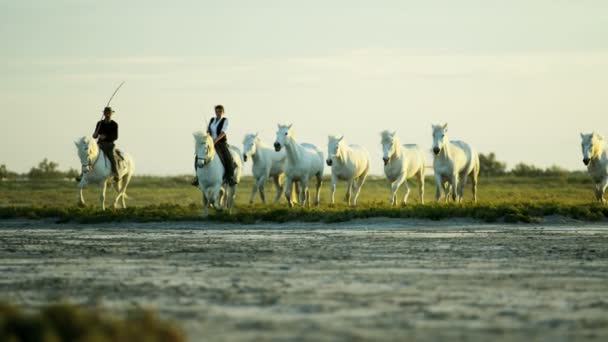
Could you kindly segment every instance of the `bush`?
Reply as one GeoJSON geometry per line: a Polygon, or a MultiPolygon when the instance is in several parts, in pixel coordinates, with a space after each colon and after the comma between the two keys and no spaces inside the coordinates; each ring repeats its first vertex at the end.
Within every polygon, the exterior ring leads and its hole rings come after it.
{"type": "Polygon", "coordinates": [[[9,170],[8,169],[5,164],[1,164],[3,165],[0,165],[0,179],[15,178],[18,176],[17,173],[13,172],[9,170]]]}
{"type": "Polygon", "coordinates": [[[62,304],[52,305],[42,308],[39,312],[31,314],[25,314],[20,309],[10,305],[0,303],[0,341],[132,341],[161,341],[178,342],[185,341],[184,333],[176,327],[166,322],[159,320],[155,314],[149,311],[139,311],[130,313],[125,319],[116,319],[99,310],[94,310],[68,304],[62,304]]]}
{"type": "Polygon", "coordinates": [[[52,179],[69,178],[73,178],[81,174],[76,170],[72,168],[66,172],[60,171],[58,163],[50,161],[46,158],[39,163],[37,167],[31,168],[27,175],[29,179],[52,179]]]}
{"type": "Polygon", "coordinates": [[[486,154],[479,153],[480,169],[480,175],[485,176],[502,176],[506,174],[506,167],[507,169],[506,163],[496,160],[495,153],[491,152],[492,153],[486,154]]]}

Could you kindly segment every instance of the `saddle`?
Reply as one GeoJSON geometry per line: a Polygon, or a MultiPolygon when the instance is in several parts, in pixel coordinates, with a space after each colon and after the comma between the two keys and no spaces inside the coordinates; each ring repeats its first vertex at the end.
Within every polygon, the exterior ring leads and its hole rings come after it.
{"type": "MultiPolygon", "coordinates": [[[[114,159],[116,163],[116,168],[119,174],[122,174],[122,172],[127,166],[125,162],[126,160],[126,156],[124,152],[116,148],[114,148],[114,159]]],[[[106,155],[106,161],[109,165],[110,161],[106,155]]]]}

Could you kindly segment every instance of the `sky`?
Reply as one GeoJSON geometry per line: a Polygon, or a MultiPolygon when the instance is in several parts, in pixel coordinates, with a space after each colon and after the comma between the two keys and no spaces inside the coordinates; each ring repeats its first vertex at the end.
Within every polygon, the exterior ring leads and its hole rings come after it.
{"type": "Polygon", "coordinates": [[[269,146],[274,142],[277,123],[292,123],[297,141],[313,143],[326,152],[328,134],[343,134],[346,142],[365,146],[371,152],[373,174],[382,174],[380,132],[385,129],[395,130],[403,143],[416,143],[430,151],[432,123],[448,123],[450,139],[465,140],[481,153],[493,152],[511,167],[520,161],[543,167],[555,165],[574,170],[583,169],[579,132],[608,133],[608,1],[560,0],[359,1],[353,0],[264,1],[190,1],[0,0],[0,162],[13,171],[26,172],[45,157],[58,162],[63,169],[80,167],[73,141],[92,132],[111,93],[120,82],[127,81],[112,103],[120,128],[117,146],[134,156],[139,174],[167,175],[193,173],[193,131],[202,129],[217,103],[223,104],[230,119],[229,142],[241,148],[244,134],[257,131],[269,146]]]}

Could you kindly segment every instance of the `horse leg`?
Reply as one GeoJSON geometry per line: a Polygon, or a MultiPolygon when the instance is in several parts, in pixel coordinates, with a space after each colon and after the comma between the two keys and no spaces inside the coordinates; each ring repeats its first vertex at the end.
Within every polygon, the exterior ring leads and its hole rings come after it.
{"type": "Polygon", "coordinates": [[[330,190],[330,204],[335,204],[335,192],[337,180],[337,176],[336,175],[332,173],[331,179],[330,190]]]}
{"type": "Polygon", "coordinates": [[[602,182],[599,189],[599,199],[601,203],[606,203],[606,199],[605,201],[604,196],[605,191],[608,186],[608,177],[605,177],[602,182]]]}
{"type": "Polygon", "coordinates": [[[229,213],[231,213],[231,210],[234,204],[234,202],[236,194],[236,185],[232,186],[229,186],[226,192],[226,209],[227,207],[229,213]]]}
{"type": "Polygon", "coordinates": [[[290,177],[286,177],[284,186],[285,192],[285,196],[289,207],[293,207],[292,195],[293,193],[293,182],[291,178],[290,177]]]}
{"type": "Polygon", "coordinates": [[[258,180],[258,181],[257,185],[262,203],[265,204],[266,204],[265,193],[265,185],[267,178],[264,176],[258,180]]]}
{"type": "Polygon", "coordinates": [[[458,200],[458,194],[459,190],[458,181],[458,176],[457,174],[453,174],[451,177],[450,181],[451,183],[452,200],[455,202],[459,201],[458,200]]]}
{"type": "Polygon", "coordinates": [[[106,208],[105,207],[105,201],[107,185],[107,181],[103,181],[101,186],[100,201],[101,207],[103,212],[106,208]]]}
{"type": "Polygon", "coordinates": [[[424,193],[425,181],[424,172],[425,168],[423,166],[422,168],[417,175],[419,186],[419,193],[420,203],[423,204],[424,204],[424,193]]]}
{"type": "Polygon", "coordinates": [[[80,206],[84,206],[85,204],[85,202],[83,192],[84,188],[86,184],[84,181],[84,176],[79,183],[78,185],[79,193],[78,203],[80,206]]]}
{"type": "Polygon", "coordinates": [[[477,201],[477,193],[478,177],[478,173],[476,169],[472,175],[471,177],[472,187],[473,202],[476,203],[477,201]]]}
{"type": "Polygon", "coordinates": [[[350,207],[350,202],[353,190],[352,190],[354,185],[355,179],[353,178],[347,182],[345,197],[344,199],[348,206],[349,205],[350,207]]]}
{"type": "Polygon", "coordinates": [[[407,179],[403,182],[404,192],[404,197],[403,195],[402,205],[406,205],[407,204],[407,200],[410,192],[409,183],[408,185],[407,179]]]}
{"type": "Polygon", "coordinates": [[[255,194],[257,193],[258,189],[258,180],[256,179],[254,179],[254,183],[252,187],[252,189],[249,201],[250,206],[252,203],[253,205],[255,194]]]}
{"type": "Polygon", "coordinates": [[[359,176],[359,177],[354,184],[353,194],[352,205],[355,206],[357,205],[358,198],[362,187],[366,180],[367,174],[367,169],[363,174],[359,176]]]}
{"type": "Polygon", "coordinates": [[[206,217],[208,216],[208,212],[209,202],[207,197],[205,194],[204,189],[202,192],[203,216],[206,217]]]}
{"type": "Polygon", "coordinates": [[[316,187],[315,202],[315,206],[319,206],[320,202],[320,194],[322,183],[322,175],[321,173],[317,173],[316,178],[317,178],[316,187]]]}
{"type": "Polygon", "coordinates": [[[406,179],[405,172],[404,172],[392,183],[391,188],[391,194],[390,205],[392,206],[396,205],[396,198],[397,192],[399,188],[404,182],[406,179]]]}
{"type": "MultiPolygon", "coordinates": [[[[444,184],[441,176],[436,173],[434,176],[435,180],[436,190],[435,198],[436,202],[439,202],[441,198],[441,194],[442,188],[445,192],[444,184]]],[[[447,198],[447,193],[446,196],[447,198]]]]}
{"type": "Polygon", "coordinates": [[[452,193],[452,187],[451,183],[447,180],[446,179],[443,186],[445,198],[445,202],[448,203],[452,193]]]}
{"type": "Polygon", "coordinates": [[[275,204],[279,202],[281,195],[284,189],[283,190],[283,186],[281,183],[281,176],[279,175],[277,175],[273,177],[273,181],[275,186],[276,192],[276,194],[274,202],[275,204]]]}
{"type": "Polygon", "coordinates": [[[224,209],[225,205],[226,197],[226,191],[224,187],[220,185],[215,189],[214,190],[213,199],[214,207],[218,210],[220,211],[224,209]]]}
{"type": "Polygon", "coordinates": [[[310,207],[309,196],[309,187],[308,183],[309,181],[310,180],[306,179],[301,181],[300,198],[303,207],[305,206],[309,208],[310,207]]]}
{"type": "Polygon", "coordinates": [[[462,203],[464,195],[464,189],[466,184],[466,180],[467,180],[466,174],[463,174],[459,176],[458,181],[459,179],[458,190],[458,203],[462,203]]]}

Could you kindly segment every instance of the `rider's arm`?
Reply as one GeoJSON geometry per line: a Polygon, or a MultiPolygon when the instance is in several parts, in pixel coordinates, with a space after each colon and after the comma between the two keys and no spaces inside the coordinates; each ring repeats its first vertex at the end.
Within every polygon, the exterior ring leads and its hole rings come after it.
{"type": "Polygon", "coordinates": [[[224,122],[222,127],[222,131],[218,134],[217,138],[214,140],[214,144],[221,140],[222,138],[226,137],[226,133],[225,133],[227,130],[229,122],[227,118],[224,118],[224,122]]]}
{"type": "Polygon", "coordinates": [[[93,134],[93,138],[96,139],[97,139],[99,135],[99,131],[101,123],[101,121],[99,121],[96,126],[95,130],[93,134]]]}
{"type": "Polygon", "coordinates": [[[219,133],[217,137],[214,141],[214,145],[216,143],[226,136],[225,132],[222,131],[220,134],[219,133]]]}

